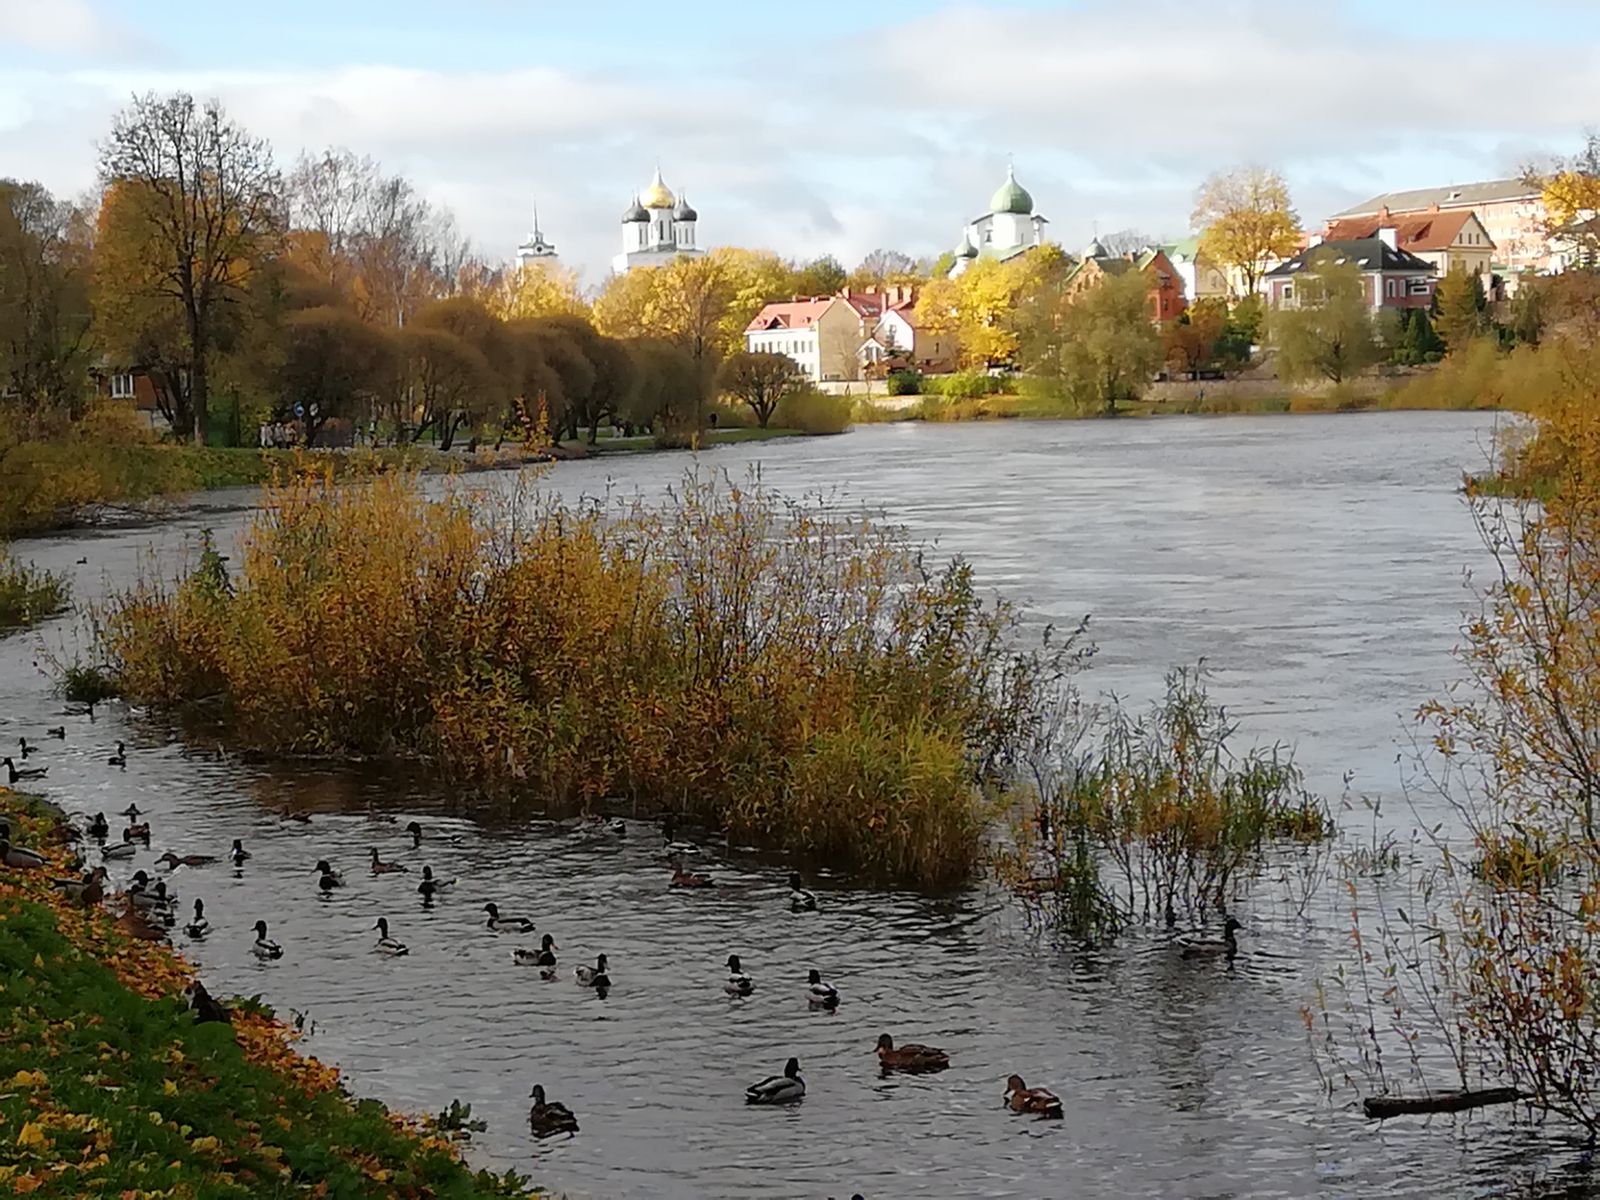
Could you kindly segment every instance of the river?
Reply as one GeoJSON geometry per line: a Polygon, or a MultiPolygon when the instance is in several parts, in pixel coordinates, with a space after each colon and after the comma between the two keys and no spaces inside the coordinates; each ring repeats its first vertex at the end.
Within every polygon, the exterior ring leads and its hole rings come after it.
{"type": "MultiPolygon", "coordinates": [[[[491,1124],[472,1156],[574,1196],[725,1197],[1409,1196],[1547,1194],[1570,1183],[1576,1154],[1504,1116],[1377,1127],[1319,1092],[1299,1011],[1341,942],[1336,922],[1307,923],[1269,906],[1246,912],[1245,952],[1235,965],[1186,962],[1139,938],[1104,955],[1064,954],[1039,940],[985,887],[939,901],[819,879],[820,912],[790,913],[780,867],[735,853],[712,854],[715,893],[669,893],[656,828],[639,822],[622,838],[589,838],[549,823],[488,827],[457,817],[448,788],[388,772],[278,769],[221,757],[118,712],[64,719],[36,660],[75,635],[69,618],[0,642],[0,741],[66,721],[66,742],[43,742],[49,795],[70,810],[148,809],[156,843],[119,876],[165,851],[220,853],[238,836],[255,855],[242,873],[216,867],[175,874],[183,909],[200,896],[217,933],[185,948],[214,992],[253,994],[315,1022],[305,1048],[345,1069],[355,1091],[412,1111],[438,1111],[458,1096],[491,1124]],[[509,952],[537,940],[486,931],[480,905],[487,900],[532,917],[562,945],[563,980],[543,984],[509,952]],[[871,1049],[882,1031],[947,1048],[952,1068],[932,1077],[880,1080],[871,1049]],[[1064,1096],[1066,1120],[1040,1124],[1002,1111],[999,1094],[1012,1070],[1064,1096]],[[746,1108],[741,1090],[798,1055],[810,1094],[791,1111],[746,1108]],[[526,1132],[527,1092],[536,1081],[579,1114],[581,1135],[538,1144],[526,1132]],[[605,1000],[573,984],[569,967],[605,951],[615,986],[605,1000]],[[808,1012],[802,980],[814,965],[843,993],[836,1014],[808,1012]],[[425,909],[414,890],[421,864],[461,879],[453,894],[425,909]],[[721,994],[726,954],[738,951],[757,986],[747,1001],[721,994]],[[262,918],[287,949],[281,962],[256,964],[248,926],[262,918]],[[349,872],[350,886],[324,900],[312,864],[325,856],[349,872]],[[369,951],[380,914],[412,954],[388,960],[369,951]],[[413,872],[370,879],[363,868],[372,845],[413,872]],[[420,852],[394,825],[368,819],[367,808],[425,825],[420,852]],[[126,771],[104,763],[118,737],[130,744],[126,771]],[[314,813],[309,826],[277,819],[286,804],[314,813]]],[[[742,478],[751,463],[780,491],[835,491],[974,561],[982,583],[1029,604],[1032,620],[1071,624],[1087,612],[1098,652],[1082,686],[1147,700],[1169,667],[1205,657],[1246,738],[1292,744],[1313,788],[1337,799],[1348,771],[1354,793],[1386,800],[1385,825],[1413,824],[1401,796],[1410,713],[1451,678],[1466,571],[1485,560],[1457,485],[1485,457],[1494,419],[1475,414],[1399,414],[867,427],[843,436],[717,448],[702,463],[742,478]]],[[[209,526],[225,541],[247,516],[251,493],[211,493],[154,525],[26,541],[20,555],[72,575],[78,599],[94,599],[209,526]]],[[[686,458],[657,455],[560,465],[545,483],[570,495],[614,485],[651,494],[680,477],[686,458]]],[[[1422,797],[1415,819],[1439,819],[1422,797]]]]}

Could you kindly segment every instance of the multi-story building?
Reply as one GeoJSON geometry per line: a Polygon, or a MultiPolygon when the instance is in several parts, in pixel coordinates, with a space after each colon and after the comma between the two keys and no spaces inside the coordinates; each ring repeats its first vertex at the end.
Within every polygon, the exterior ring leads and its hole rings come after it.
{"type": "Polygon", "coordinates": [[[1433,264],[1397,246],[1397,230],[1391,226],[1379,230],[1377,236],[1360,240],[1318,242],[1270,271],[1261,279],[1260,290],[1273,308],[1295,307],[1301,302],[1301,276],[1326,265],[1354,264],[1361,273],[1366,303],[1374,312],[1384,309],[1425,308],[1431,305],[1438,278],[1433,264]]]}
{"type": "Polygon", "coordinates": [[[1385,229],[1395,230],[1397,247],[1431,263],[1441,277],[1456,269],[1484,277],[1491,276],[1496,246],[1474,211],[1461,209],[1446,212],[1442,210],[1397,217],[1384,208],[1370,217],[1336,219],[1329,223],[1323,239],[1329,242],[1363,240],[1377,236],[1385,229]]]}
{"type": "Polygon", "coordinates": [[[744,337],[747,351],[777,353],[791,357],[812,382],[861,380],[872,368],[892,364],[911,366],[926,371],[948,370],[954,357],[953,337],[921,328],[915,314],[915,296],[911,288],[895,286],[882,291],[845,289],[835,296],[797,297],[791,301],[768,303],[747,326],[744,337]]]}
{"type": "Polygon", "coordinates": [[[1473,213],[1494,248],[1493,266],[1512,277],[1527,271],[1546,273],[1562,270],[1567,257],[1546,230],[1547,212],[1540,185],[1519,179],[1503,179],[1382,194],[1334,215],[1329,224],[1340,224],[1348,219],[1377,217],[1386,211],[1388,220],[1467,212],[1473,213]]]}

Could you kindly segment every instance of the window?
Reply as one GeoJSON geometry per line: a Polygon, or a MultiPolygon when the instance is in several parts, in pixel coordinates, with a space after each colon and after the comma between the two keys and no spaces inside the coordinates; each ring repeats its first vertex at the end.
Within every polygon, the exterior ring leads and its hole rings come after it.
{"type": "Polygon", "coordinates": [[[1387,279],[1385,282],[1385,295],[1389,298],[1394,298],[1400,296],[1400,281],[1393,279],[1387,279]]]}
{"type": "Polygon", "coordinates": [[[1408,294],[1412,296],[1428,296],[1431,291],[1430,281],[1426,278],[1418,278],[1409,279],[1408,288],[1408,294]]]}
{"type": "Polygon", "coordinates": [[[1294,291],[1293,283],[1287,283],[1282,285],[1280,292],[1280,302],[1287,303],[1293,299],[1294,291]]]}
{"type": "Polygon", "coordinates": [[[132,399],[135,395],[134,375],[130,374],[113,374],[110,379],[110,396],[114,399],[132,399]]]}

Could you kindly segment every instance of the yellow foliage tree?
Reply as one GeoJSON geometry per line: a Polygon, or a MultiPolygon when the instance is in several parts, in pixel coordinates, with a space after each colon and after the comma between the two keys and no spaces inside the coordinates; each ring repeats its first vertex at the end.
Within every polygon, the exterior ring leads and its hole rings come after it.
{"type": "Polygon", "coordinates": [[[1255,165],[1212,175],[1200,186],[1191,222],[1201,231],[1200,256],[1235,272],[1240,295],[1253,295],[1271,260],[1291,256],[1298,246],[1302,226],[1292,206],[1288,185],[1280,174],[1255,165]]]}
{"type": "Polygon", "coordinates": [[[918,319],[932,334],[954,335],[959,345],[959,361],[964,368],[980,368],[1014,361],[1019,347],[1018,308],[1059,273],[1068,260],[1057,245],[1049,244],[1006,261],[979,258],[956,278],[938,277],[927,282],[917,303],[918,319]]]}
{"type": "Polygon", "coordinates": [[[587,318],[590,314],[590,306],[581,293],[577,271],[535,262],[520,265],[507,271],[485,291],[484,300],[490,311],[503,320],[529,319],[554,316],[574,316],[587,318]]]}
{"type": "Polygon", "coordinates": [[[681,257],[661,267],[638,269],[612,277],[594,304],[594,319],[600,331],[612,337],[657,339],[687,351],[698,363],[712,363],[741,348],[744,328],[763,304],[757,272],[766,266],[764,258],[743,250],[719,249],[701,257],[681,257]]]}

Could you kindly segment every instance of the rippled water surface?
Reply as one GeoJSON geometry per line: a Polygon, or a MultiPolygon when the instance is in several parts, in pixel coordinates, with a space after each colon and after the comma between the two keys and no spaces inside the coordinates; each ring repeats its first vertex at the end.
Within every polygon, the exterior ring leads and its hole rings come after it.
{"type": "MultiPolygon", "coordinates": [[[[178,871],[182,905],[201,896],[217,933],[188,951],[215,992],[257,993],[316,1022],[307,1048],[346,1069],[356,1090],[407,1109],[436,1111],[458,1096],[491,1122],[474,1155],[576,1196],[699,1197],[1501,1195],[1516,1182],[1544,1195],[1577,1161],[1504,1120],[1378,1128],[1319,1098],[1298,1011],[1339,936],[1271,909],[1248,913],[1247,953],[1232,967],[1181,961],[1138,939],[1102,957],[1063,954],[1039,942],[985,889],[939,901],[821,881],[819,913],[789,913],[781,868],[735,852],[711,854],[715,893],[669,893],[656,828],[636,823],[623,838],[585,836],[548,822],[489,828],[458,817],[448,787],[391,773],[270,768],[222,760],[112,711],[95,721],[67,717],[67,741],[46,743],[49,794],[71,810],[149,809],[157,840],[126,872],[165,851],[219,853],[237,836],[256,854],[245,870],[178,871]],[[478,907],[491,898],[557,935],[565,978],[549,984],[511,962],[511,948],[537,939],[488,933],[478,907]],[[946,1047],[952,1069],[931,1078],[880,1080],[870,1050],[881,1031],[946,1047]],[[791,1111],[746,1109],[740,1093],[793,1054],[801,1059],[810,1095],[791,1111]],[[525,1131],[526,1092],[537,1081],[581,1116],[578,1138],[539,1145],[525,1131]],[[998,1099],[1011,1070],[1062,1094],[1068,1119],[1045,1125],[1005,1114],[998,1099]],[[568,969],[606,951],[616,987],[604,1001],[572,983],[568,969]],[[814,964],[843,992],[837,1014],[808,1012],[803,973],[814,964]],[[454,893],[427,909],[413,890],[423,863],[461,879],[454,893]],[[758,984],[748,1001],[722,996],[723,959],[738,951],[758,984]],[[262,917],[287,950],[281,963],[256,964],[247,927],[262,917]],[[348,870],[351,886],[319,899],[312,863],[324,856],[348,870]],[[369,952],[380,914],[413,952],[393,961],[369,952]],[[372,845],[414,871],[372,880],[363,865],[372,845]],[[367,808],[426,826],[422,850],[367,808]],[[103,765],[117,737],[131,744],[125,773],[103,765]],[[313,812],[310,826],[279,821],[284,805],[313,812]]],[[[703,461],[741,475],[751,461],[782,491],[838,490],[974,561],[985,584],[1031,603],[1036,621],[1072,622],[1089,612],[1099,652],[1084,687],[1148,698],[1170,665],[1208,657],[1218,691],[1257,737],[1294,744],[1315,788],[1336,795],[1348,770],[1358,791],[1397,803],[1407,714],[1449,678],[1465,570],[1483,558],[1457,489],[1461,470],[1481,464],[1492,421],[1458,413],[871,428],[837,438],[722,448],[703,461]]],[[[160,526],[35,540],[22,555],[73,575],[81,599],[129,579],[151,547],[168,554],[201,527],[235,531],[252,497],[207,496],[160,526]]],[[[0,643],[0,719],[6,744],[63,720],[33,660],[72,634],[69,620],[0,643]]],[[[656,493],[687,466],[679,456],[561,465],[547,484],[569,494],[616,485],[656,493]]]]}

